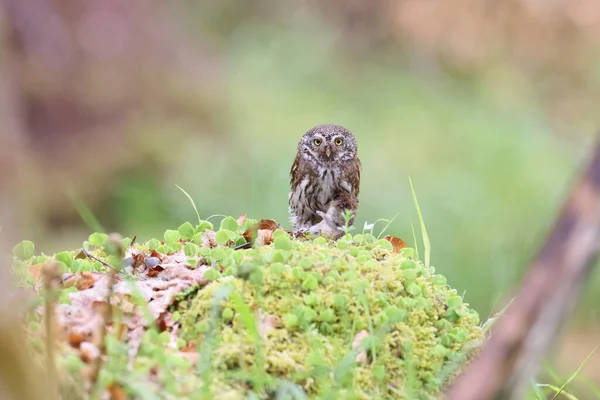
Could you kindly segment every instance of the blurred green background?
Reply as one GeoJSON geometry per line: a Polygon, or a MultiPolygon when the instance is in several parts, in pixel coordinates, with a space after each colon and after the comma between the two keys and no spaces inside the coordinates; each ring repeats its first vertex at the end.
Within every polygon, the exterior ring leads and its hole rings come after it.
{"type": "MultiPolygon", "coordinates": [[[[21,235],[33,240],[47,253],[80,245],[90,232],[77,213],[77,204],[87,206],[106,229],[146,239],[196,217],[188,200],[174,185],[180,185],[193,197],[203,218],[217,214],[275,219],[287,226],[289,171],[301,134],[321,122],[341,124],[356,133],[363,169],[357,231],[367,222],[397,216],[388,232],[412,244],[411,221],[417,221],[407,177],[412,178],[432,244],[432,263],[484,318],[506,304],[556,214],[593,141],[600,118],[596,106],[600,98],[600,7],[594,1],[539,3],[513,0],[497,4],[467,1],[359,1],[305,2],[253,0],[245,3],[178,1],[177,6],[106,3],[92,7],[84,2],[52,10],[68,35],[50,26],[35,32],[33,6],[16,2],[3,13],[7,22],[1,72],[15,85],[5,85],[6,97],[25,112],[10,114],[20,128],[21,167],[18,173],[21,235]],[[32,25],[18,23],[25,14],[32,25]]],[[[579,364],[600,338],[600,274],[596,271],[556,353],[565,371],[579,364]]]]}

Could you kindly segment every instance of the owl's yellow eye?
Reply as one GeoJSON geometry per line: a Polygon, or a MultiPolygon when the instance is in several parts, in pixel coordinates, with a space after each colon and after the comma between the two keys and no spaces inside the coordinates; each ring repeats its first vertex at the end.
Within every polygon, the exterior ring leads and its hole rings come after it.
{"type": "Polygon", "coordinates": [[[334,145],[341,146],[343,142],[343,139],[341,138],[336,138],[338,139],[335,139],[334,143],[336,144],[334,145]]]}
{"type": "Polygon", "coordinates": [[[318,139],[314,139],[313,143],[317,146],[320,146],[322,142],[322,140],[317,138],[318,139]]]}

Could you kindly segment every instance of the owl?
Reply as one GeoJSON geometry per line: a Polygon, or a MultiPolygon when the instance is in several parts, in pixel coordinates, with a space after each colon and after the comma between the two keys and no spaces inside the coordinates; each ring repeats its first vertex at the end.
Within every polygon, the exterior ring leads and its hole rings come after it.
{"type": "Polygon", "coordinates": [[[361,163],[357,156],[357,146],[355,137],[351,132],[342,126],[330,124],[323,124],[315,127],[307,131],[299,142],[296,156],[291,169],[291,189],[288,195],[290,218],[294,231],[299,232],[325,233],[329,236],[340,236],[337,232],[341,232],[338,228],[344,225],[344,221],[341,215],[345,208],[355,212],[358,205],[358,198],[360,181],[361,163]]]}

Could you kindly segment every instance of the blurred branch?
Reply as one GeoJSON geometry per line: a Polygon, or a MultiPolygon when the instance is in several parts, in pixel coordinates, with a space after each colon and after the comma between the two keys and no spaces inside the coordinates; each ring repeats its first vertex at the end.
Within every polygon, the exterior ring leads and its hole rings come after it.
{"type": "Polygon", "coordinates": [[[46,373],[50,382],[54,385],[50,394],[55,398],[58,394],[55,386],[58,381],[58,377],[56,369],[55,358],[55,348],[57,345],[55,306],[56,308],[56,301],[59,290],[57,283],[61,275],[60,265],[56,262],[48,262],[42,269],[42,274],[44,286],[44,293],[45,301],[44,312],[45,334],[46,358],[46,373]]]}
{"type": "Polygon", "coordinates": [[[582,283],[590,273],[598,254],[600,239],[600,140],[596,145],[589,164],[574,187],[541,251],[532,263],[519,294],[492,330],[492,335],[478,356],[457,379],[447,396],[448,400],[514,399],[520,396],[532,377],[538,372],[540,361],[555,338],[564,321],[572,309],[580,293],[582,283]]]}

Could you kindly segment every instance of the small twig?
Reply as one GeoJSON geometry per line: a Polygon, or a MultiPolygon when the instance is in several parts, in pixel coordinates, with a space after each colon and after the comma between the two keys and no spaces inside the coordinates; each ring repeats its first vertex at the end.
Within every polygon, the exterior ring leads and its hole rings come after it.
{"type": "Polygon", "coordinates": [[[132,277],[133,275],[125,270],[119,269],[113,266],[109,263],[95,256],[88,251],[83,246],[82,250],[83,252],[87,257],[99,262],[106,267],[117,273],[119,276],[124,277],[132,277]]]}
{"type": "Polygon", "coordinates": [[[113,270],[109,276],[108,291],[105,299],[106,307],[103,307],[101,313],[102,320],[100,328],[100,332],[97,343],[94,343],[100,351],[100,354],[95,358],[90,371],[90,381],[92,385],[91,388],[93,390],[98,379],[98,376],[103,364],[102,355],[105,351],[105,347],[104,343],[107,332],[107,324],[110,320],[112,315],[112,309],[111,298],[113,294],[113,288],[116,281],[115,277],[117,272],[113,270]]]}
{"type": "Polygon", "coordinates": [[[84,247],[83,246],[82,250],[87,257],[99,262],[106,267],[111,269],[115,271],[120,271],[115,267],[113,266],[99,258],[93,255],[84,247]]]}
{"type": "MultiPolygon", "coordinates": [[[[91,257],[112,268],[112,271],[109,276],[108,291],[105,299],[106,307],[102,308],[101,313],[102,320],[100,328],[100,333],[96,345],[100,351],[100,355],[93,362],[90,373],[90,382],[92,383],[90,397],[95,399],[100,389],[97,385],[98,377],[103,363],[102,356],[105,352],[105,340],[107,333],[107,325],[112,318],[112,314],[113,310],[111,300],[114,290],[114,286],[116,282],[116,276],[119,270],[100,260],[93,256],[91,257]]],[[[109,237],[110,250],[121,266],[125,251],[122,245],[122,241],[120,235],[112,234],[109,237]]],[[[84,253],[89,256],[91,255],[84,249],[84,253]]]]}
{"type": "Polygon", "coordinates": [[[233,247],[233,251],[234,250],[248,249],[252,247],[252,243],[251,242],[247,242],[240,245],[233,247]]]}
{"type": "Polygon", "coordinates": [[[57,262],[51,262],[44,265],[42,269],[42,274],[45,293],[45,307],[44,314],[45,334],[46,356],[46,371],[49,379],[48,380],[53,385],[52,390],[54,391],[53,395],[57,396],[56,387],[58,380],[55,362],[55,347],[56,343],[55,332],[55,319],[56,281],[60,276],[60,268],[57,262]]]}

